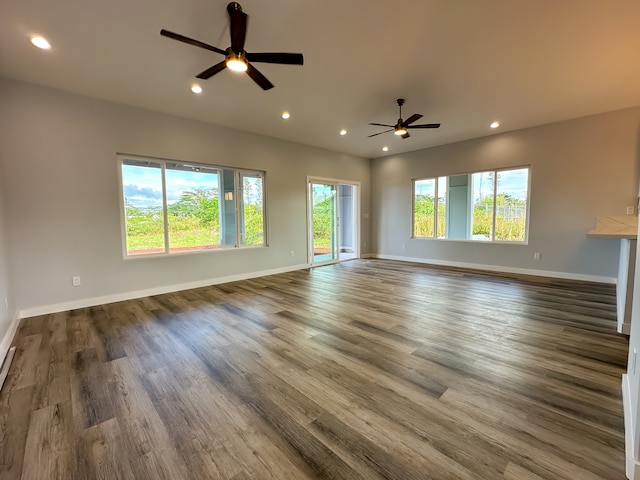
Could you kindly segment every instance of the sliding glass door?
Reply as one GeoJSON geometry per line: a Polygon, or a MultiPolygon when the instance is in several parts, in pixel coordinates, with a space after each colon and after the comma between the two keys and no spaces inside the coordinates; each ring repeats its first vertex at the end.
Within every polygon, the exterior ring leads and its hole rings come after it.
{"type": "Polygon", "coordinates": [[[309,203],[311,264],[329,263],[337,261],[338,257],[338,240],[337,229],[338,225],[337,204],[337,184],[332,183],[309,181],[309,203]]]}

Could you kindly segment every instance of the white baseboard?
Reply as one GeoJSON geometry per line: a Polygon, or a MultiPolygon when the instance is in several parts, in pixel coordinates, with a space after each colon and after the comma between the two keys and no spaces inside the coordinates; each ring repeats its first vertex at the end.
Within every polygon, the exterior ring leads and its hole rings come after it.
{"type": "Polygon", "coordinates": [[[634,420],[633,418],[630,391],[629,378],[628,374],[622,374],[622,381],[623,407],[624,414],[625,436],[625,459],[626,475],[629,480],[640,480],[640,461],[634,457],[634,435],[633,426],[634,420]]]}
{"type": "Polygon", "coordinates": [[[41,315],[100,305],[104,304],[169,293],[219,284],[232,282],[310,268],[310,264],[300,264],[298,265],[261,271],[207,279],[198,281],[170,285],[147,289],[127,292],[66,302],[56,304],[27,308],[19,311],[19,318],[24,318],[41,315]]]}
{"type": "MultiPolygon", "coordinates": [[[[248,279],[310,268],[310,264],[299,264],[293,266],[208,279],[141,290],[126,292],[47,305],[26,308],[19,311],[18,319],[88,307],[149,296],[169,293],[184,290],[248,279]]],[[[552,271],[504,267],[500,266],[446,261],[418,258],[367,253],[361,255],[361,258],[374,258],[465,268],[507,273],[514,273],[527,275],[616,284],[616,278],[590,275],[583,275],[552,271]]],[[[6,355],[6,351],[0,348],[0,354],[6,355]]]]}
{"type": "Polygon", "coordinates": [[[565,279],[601,283],[616,284],[618,278],[593,275],[576,274],[572,273],[554,271],[518,268],[501,266],[438,260],[420,258],[378,254],[369,254],[366,258],[375,258],[427,264],[480,270],[496,272],[509,273],[565,279]]]}
{"type": "Polygon", "coordinates": [[[21,318],[19,312],[15,312],[15,313],[7,331],[2,340],[0,344],[0,366],[3,363],[10,348],[12,342],[15,335],[21,318]]]}

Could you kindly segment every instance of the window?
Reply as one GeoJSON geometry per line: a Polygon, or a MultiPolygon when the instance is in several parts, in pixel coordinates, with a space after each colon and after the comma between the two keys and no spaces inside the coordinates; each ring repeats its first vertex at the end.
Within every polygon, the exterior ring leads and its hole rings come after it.
{"type": "Polygon", "coordinates": [[[413,180],[413,209],[412,236],[418,238],[458,239],[463,240],[511,242],[526,242],[527,236],[529,185],[529,167],[512,169],[497,170],[433,178],[413,180]]]}
{"type": "Polygon", "coordinates": [[[251,246],[265,246],[264,172],[248,171],[201,164],[188,164],[170,161],[119,156],[123,219],[123,233],[126,256],[137,256],[151,254],[170,254],[183,252],[251,246]]]}

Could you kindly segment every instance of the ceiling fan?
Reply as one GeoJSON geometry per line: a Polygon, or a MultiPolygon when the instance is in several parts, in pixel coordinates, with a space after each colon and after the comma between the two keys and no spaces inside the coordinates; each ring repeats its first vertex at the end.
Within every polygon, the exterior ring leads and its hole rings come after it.
{"type": "Polygon", "coordinates": [[[245,72],[265,91],[275,86],[249,62],[258,62],[280,64],[303,65],[303,55],[299,53],[249,53],[244,50],[248,15],[242,11],[240,4],[236,2],[232,2],[227,5],[227,11],[229,15],[231,46],[224,50],[197,40],[164,29],[160,30],[160,35],[224,55],[225,60],[205,70],[195,77],[207,80],[227,67],[234,71],[245,72]]]}
{"type": "Polygon", "coordinates": [[[410,125],[414,122],[421,118],[423,115],[415,113],[407,119],[403,121],[402,116],[402,106],[406,100],[400,98],[396,101],[399,107],[399,118],[396,125],[391,125],[376,123],[368,123],[371,125],[387,127],[390,129],[367,136],[371,137],[392,131],[397,135],[404,139],[408,138],[410,135],[407,129],[420,128],[422,129],[427,128],[439,128],[441,123],[410,125]]]}

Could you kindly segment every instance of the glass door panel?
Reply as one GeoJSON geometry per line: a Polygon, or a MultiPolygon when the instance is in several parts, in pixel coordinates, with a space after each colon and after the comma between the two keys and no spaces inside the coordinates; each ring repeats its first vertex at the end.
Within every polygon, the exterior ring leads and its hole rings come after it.
{"type": "Polygon", "coordinates": [[[311,182],[309,191],[310,199],[311,236],[312,258],[312,264],[333,262],[337,260],[338,256],[337,239],[337,185],[326,183],[317,183],[311,182]]]}
{"type": "Polygon", "coordinates": [[[338,204],[339,211],[338,222],[338,238],[339,250],[338,257],[340,261],[357,258],[358,229],[357,228],[357,209],[358,205],[356,200],[357,192],[357,187],[353,185],[339,183],[338,188],[339,195],[338,204]]]}

